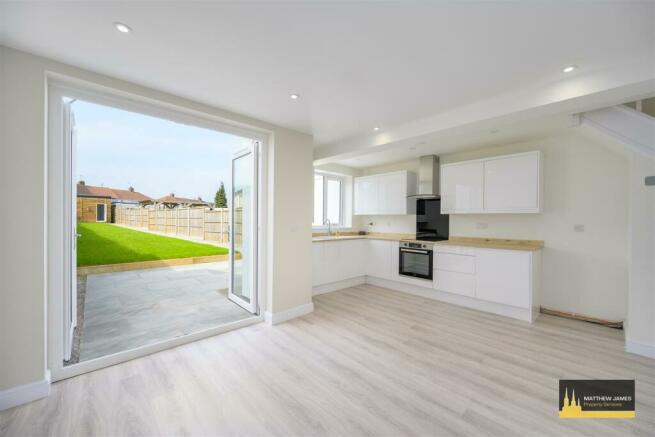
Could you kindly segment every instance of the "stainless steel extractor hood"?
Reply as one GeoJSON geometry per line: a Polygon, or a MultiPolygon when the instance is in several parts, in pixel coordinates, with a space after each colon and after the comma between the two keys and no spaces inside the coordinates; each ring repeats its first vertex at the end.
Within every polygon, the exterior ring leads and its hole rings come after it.
{"type": "Polygon", "coordinates": [[[408,198],[415,198],[436,199],[440,198],[440,189],[439,182],[440,178],[439,161],[439,157],[435,155],[420,156],[420,163],[418,179],[418,190],[417,194],[408,196],[408,198]]]}

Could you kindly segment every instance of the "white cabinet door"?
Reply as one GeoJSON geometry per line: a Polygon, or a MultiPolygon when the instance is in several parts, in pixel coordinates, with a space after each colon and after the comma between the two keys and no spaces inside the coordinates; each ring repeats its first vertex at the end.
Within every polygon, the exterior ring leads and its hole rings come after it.
{"type": "Polygon", "coordinates": [[[468,163],[445,165],[441,167],[441,209],[443,213],[464,213],[481,212],[483,209],[483,162],[477,161],[468,163]]]}
{"type": "Polygon", "coordinates": [[[390,250],[391,268],[389,274],[390,279],[397,281],[402,277],[399,274],[399,251],[400,243],[397,241],[392,241],[390,246],[390,250]]]}
{"type": "Polygon", "coordinates": [[[540,153],[534,152],[491,159],[484,161],[484,206],[485,212],[540,212],[540,206],[540,153]]]}
{"type": "Polygon", "coordinates": [[[467,296],[472,297],[475,295],[475,275],[444,270],[434,270],[434,288],[441,291],[467,296]]]}
{"type": "Polygon", "coordinates": [[[407,214],[407,172],[387,174],[379,176],[378,181],[378,214],[407,214]]]}
{"type": "Polygon", "coordinates": [[[324,268],[325,267],[323,253],[324,243],[312,243],[312,285],[315,286],[320,285],[325,283],[325,279],[324,268]]]}
{"type": "Polygon", "coordinates": [[[481,249],[476,249],[476,298],[517,307],[528,308],[531,300],[531,253],[524,251],[481,249]]]}
{"type": "Polygon", "coordinates": [[[367,240],[368,244],[366,256],[366,275],[386,279],[391,279],[392,259],[391,261],[392,242],[383,240],[367,240]]]}
{"type": "Polygon", "coordinates": [[[360,276],[364,276],[366,273],[367,240],[361,239],[354,240],[330,241],[314,243],[312,248],[313,254],[313,263],[312,282],[313,286],[336,282],[360,276]]]}
{"type": "Polygon", "coordinates": [[[336,273],[339,280],[349,279],[366,275],[366,270],[367,240],[361,239],[357,239],[355,240],[347,240],[328,243],[340,246],[340,255],[339,264],[336,266],[340,272],[336,273]]]}
{"type": "Polygon", "coordinates": [[[355,178],[354,185],[355,196],[354,201],[354,214],[358,215],[369,214],[376,214],[378,207],[378,177],[364,177],[362,178],[355,178]]]}
{"type": "Polygon", "coordinates": [[[461,273],[472,274],[475,272],[475,257],[472,255],[435,252],[434,255],[434,269],[443,270],[461,273]]]}
{"type": "Polygon", "coordinates": [[[342,279],[341,272],[341,248],[338,242],[325,242],[323,243],[318,243],[324,245],[323,254],[323,267],[322,265],[323,273],[323,283],[329,283],[338,281],[342,279]]]}

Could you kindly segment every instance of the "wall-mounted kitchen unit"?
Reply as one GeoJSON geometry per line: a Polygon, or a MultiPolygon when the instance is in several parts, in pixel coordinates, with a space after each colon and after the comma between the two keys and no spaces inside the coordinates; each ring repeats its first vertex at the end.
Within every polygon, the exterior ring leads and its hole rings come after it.
{"type": "Polygon", "coordinates": [[[416,195],[417,185],[417,177],[415,173],[407,171],[398,171],[387,173],[354,178],[354,215],[406,215],[415,213],[416,201],[406,197],[416,195]]]}
{"type": "Polygon", "coordinates": [[[441,164],[441,211],[445,214],[526,213],[538,213],[542,212],[543,194],[542,152],[538,151],[445,164],[441,164]]]}

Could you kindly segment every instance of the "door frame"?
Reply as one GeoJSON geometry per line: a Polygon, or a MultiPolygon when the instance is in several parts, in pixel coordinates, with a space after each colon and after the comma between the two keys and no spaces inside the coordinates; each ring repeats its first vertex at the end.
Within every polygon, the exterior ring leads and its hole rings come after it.
{"type": "MultiPolygon", "coordinates": [[[[76,239],[77,233],[76,225],[73,225],[65,244],[64,255],[71,263],[69,268],[65,273],[66,288],[63,297],[63,354],[65,359],[70,359],[74,338],[74,331],[77,326],[77,266],[71,261],[76,258],[77,248],[77,243],[76,239]]],[[[61,139],[64,146],[64,156],[67,157],[65,171],[67,175],[72,176],[75,172],[75,159],[74,152],[76,145],[74,134],[74,117],[71,109],[72,101],[63,104],[62,125],[67,127],[61,133],[61,139]],[[71,133],[70,137],[66,129],[71,133]]],[[[66,197],[71,199],[70,207],[65,208],[64,219],[72,224],[76,219],[76,204],[72,202],[73,192],[77,190],[72,177],[67,177],[65,185],[66,197]]]]}
{"type": "MultiPolygon", "coordinates": [[[[53,382],[112,365],[256,323],[264,321],[263,310],[266,306],[267,294],[263,292],[270,273],[267,269],[268,239],[268,201],[264,181],[269,181],[268,154],[274,132],[191,108],[195,103],[169,96],[162,96],[168,100],[181,100],[185,106],[82,80],[58,73],[47,71],[45,80],[46,101],[46,202],[49,213],[46,222],[46,258],[47,272],[46,295],[47,300],[46,319],[46,348],[47,366],[51,374],[53,382]],[[62,118],[63,111],[61,102],[64,97],[72,98],[165,119],[171,121],[249,138],[258,142],[258,178],[257,236],[258,270],[256,291],[258,304],[257,314],[249,318],[179,337],[63,367],[63,316],[64,294],[70,287],[71,260],[61,256],[72,236],[74,219],[70,217],[73,202],[71,184],[73,179],[70,173],[71,155],[63,145],[62,118]]],[[[143,94],[158,94],[153,91],[142,89],[143,94]]]]}

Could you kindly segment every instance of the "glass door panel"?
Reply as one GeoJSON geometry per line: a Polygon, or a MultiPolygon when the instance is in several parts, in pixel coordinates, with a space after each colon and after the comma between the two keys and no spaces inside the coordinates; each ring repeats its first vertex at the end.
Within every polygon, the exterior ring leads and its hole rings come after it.
{"type": "Polygon", "coordinates": [[[253,313],[257,313],[256,270],[257,248],[257,142],[252,147],[236,154],[232,161],[232,187],[231,191],[230,250],[230,288],[228,296],[231,300],[253,313]]]}

